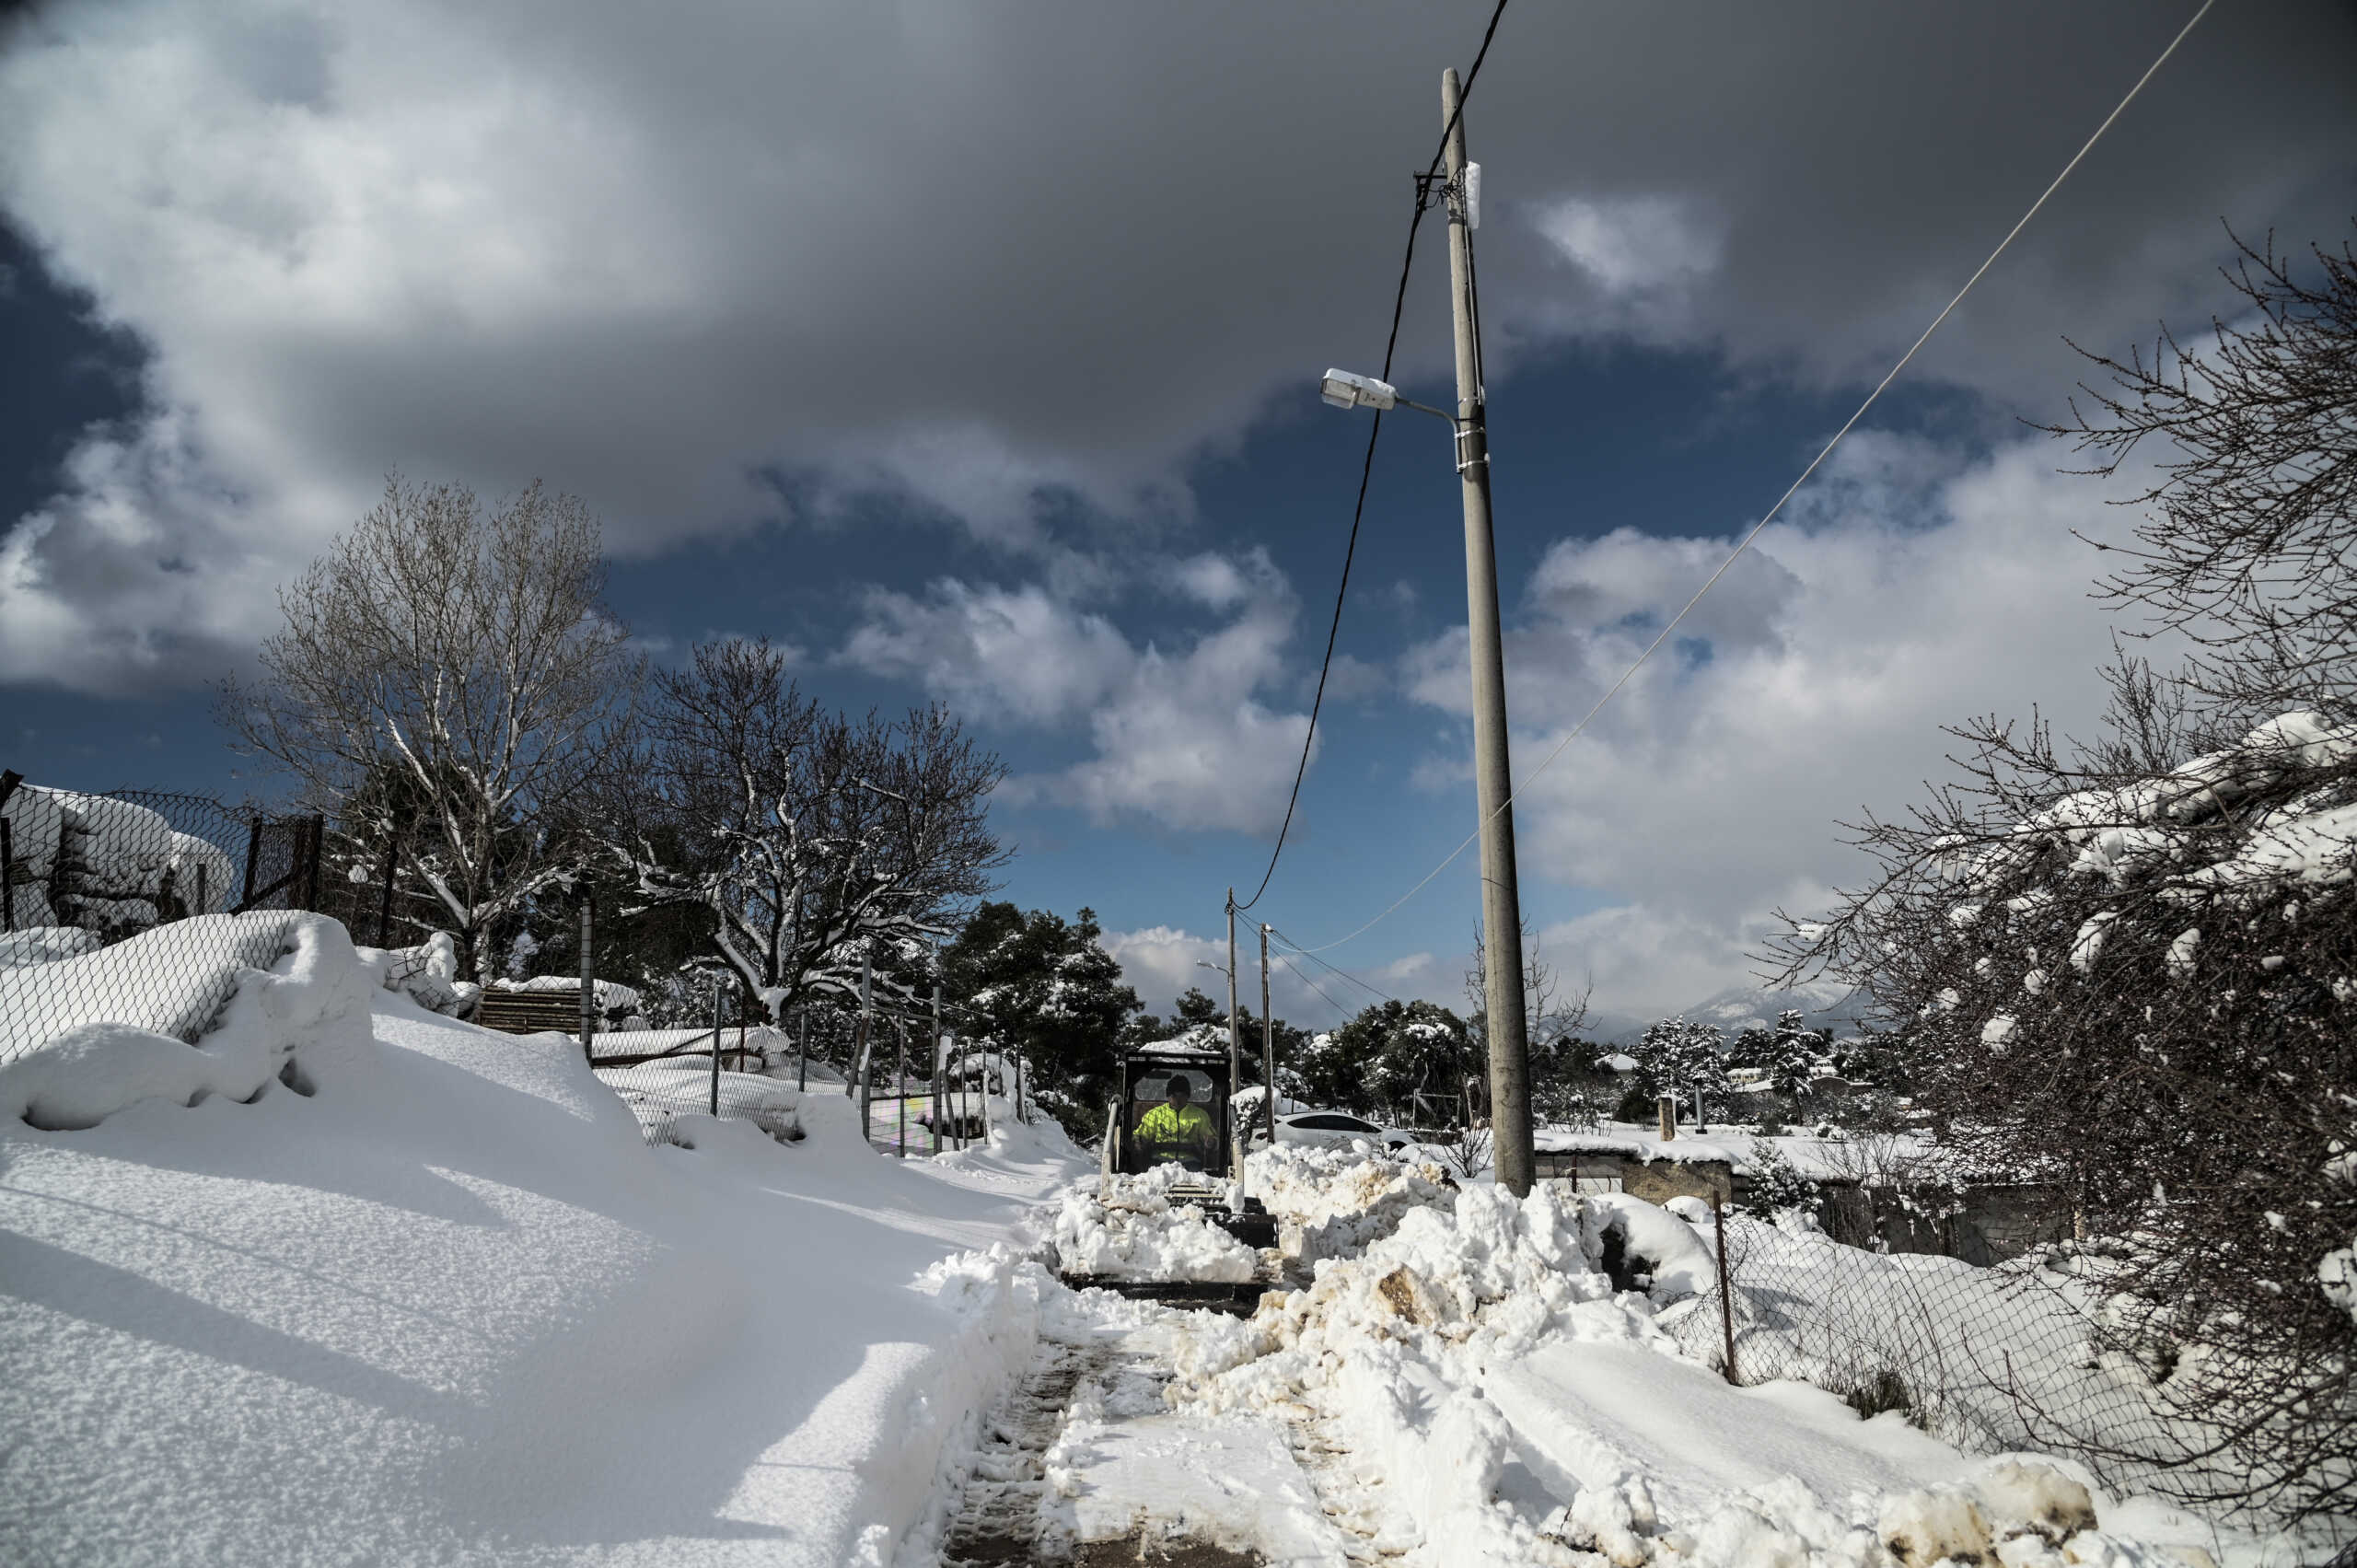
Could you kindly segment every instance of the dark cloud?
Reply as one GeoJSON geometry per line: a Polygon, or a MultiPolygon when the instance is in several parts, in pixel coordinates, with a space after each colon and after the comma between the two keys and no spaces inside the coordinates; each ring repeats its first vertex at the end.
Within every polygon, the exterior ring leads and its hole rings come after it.
{"type": "MultiPolygon", "coordinates": [[[[965,517],[987,537],[1036,549],[1040,490],[1075,490],[1107,513],[1185,514],[1178,466],[1329,363],[1368,364],[1379,354],[1410,187],[1438,134],[1437,72],[1470,54],[1486,5],[712,6],[352,5],[323,24],[268,5],[146,3],[49,11],[0,62],[0,198],[70,277],[154,347],[147,392],[185,449],[107,470],[181,474],[238,502],[221,554],[262,583],[356,511],[389,465],[503,489],[538,474],[591,497],[636,549],[783,513],[782,474],[830,494],[880,486],[965,517]]],[[[1498,363],[1584,334],[1714,349],[1763,374],[1835,380],[1879,373],[2149,62],[2190,7],[2078,5],[1517,7],[1509,11],[1469,116],[1491,203],[1480,243],[1498,363]]],[[[2058,383],[2062,330],[2105,343],[2210,304],[2220,218],[2298,238],[2337,233],[2350,208],[2357,23],[2345,5],[2245,3],[2218,7],[1924,360],[1923,373],[2020,400],[2058,383]]],[[[69,589],[20,535],[11,567],[60,621],[121,620],[102,587],[69,589]]],[[[1420,375],[1443,366],[1442,266],[1428,250],[1411,298],[1403,364],[1420,375]]],[[[175,516],[187,496],[66,494],[42,522],[61,551],[106,506],[175,516]]],[[[235,643],[252,609],[226,588],[189,635],[235,643]]],[[[16,649],[8,674],[69,674],[16,649]]]]}

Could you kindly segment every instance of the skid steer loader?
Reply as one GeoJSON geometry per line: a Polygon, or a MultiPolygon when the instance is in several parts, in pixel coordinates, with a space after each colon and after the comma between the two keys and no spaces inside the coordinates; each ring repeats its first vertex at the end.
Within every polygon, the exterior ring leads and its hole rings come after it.
{"type": "MultiPolygon", "coordinates": [[[[1225,1047],[1183,1037],[1133,1049],[1123,1057],[1100,1154],[1100,1171],[1106,1176],[1143,1174],[1160,1165],[1178,1163],[1190,1174],[1167,1191],[1170,1202],[1200,1204],[1206,1219],[1256,1249],[1276,1245],[1276,1222],[1258,1198],[1236,1196],[1237,1132],[1230,1074],[1225,1047]]],[[[1135,1295],[1219,1310],[1248,1312],[1263,1286],[1176,1281],[1118,1281],[1091,1279],[1086,1283],[1135,1295]]]]}

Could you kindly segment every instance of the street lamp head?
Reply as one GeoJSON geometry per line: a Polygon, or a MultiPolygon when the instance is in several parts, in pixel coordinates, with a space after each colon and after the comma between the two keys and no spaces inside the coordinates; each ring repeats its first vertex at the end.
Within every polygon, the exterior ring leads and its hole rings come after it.
{"type": "Polygon", "coordinates": [[[1398,401],[1397,389],[1390,384],[1374,377],[1329,368],[1321,381],[1321,397],[1330,405],[1343,409],[1364,407],[1380,411],[1392,409],[1398,401]]]}

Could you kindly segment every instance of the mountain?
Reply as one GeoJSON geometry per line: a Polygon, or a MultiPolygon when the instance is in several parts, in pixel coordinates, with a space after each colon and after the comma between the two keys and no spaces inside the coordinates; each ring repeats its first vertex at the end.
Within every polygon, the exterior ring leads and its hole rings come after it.
{"type": "MultiPolygon", "coordinates": [[[[1783,1010],[1798,1008],[1809,1028],[1829,1029],[1837,1040],[1856,1031],[1871,1016],[1871,1004],[1865,993],[1832,981],[1816,981],[1788,988],[1733,987],[1677,1011],[1690,1019],[1714,1024],[1729,1038],[1755,1021],[1771,1028],[1783,1010]]],[[[1583,1032],[1592,1039],[1624,1047],[1634,1043],[1653,1019],[1598,1013],[1583,1032]]]]}

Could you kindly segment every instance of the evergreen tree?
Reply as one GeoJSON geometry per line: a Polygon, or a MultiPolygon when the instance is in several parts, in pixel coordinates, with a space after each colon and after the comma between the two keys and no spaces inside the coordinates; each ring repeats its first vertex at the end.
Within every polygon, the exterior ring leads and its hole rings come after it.
{"type": "Polygon", "coordinates": [[[1776,1092],[1800,1103],[1809,1094],[1817,1063],[1829,1048],[1827,1035],[1806,1028],[1800,1011],[1788,1009],[1781,1014],[1765,1059],[1756,1064],[1768,1068],[1770,1083],[1776,1092]]]}
{"type": "Polygon", "coordinates": [[[1118,1047],[1127,1022],[1141,1008],[1133,989],[1121,982],[1119,963],[1104,949],[1096,915],[1085,907],[1071,923],[1048,911],[1022,912],[1010,902],[982,903],[942,956],[945,1000],[953,1005],[950,1025],[986,1049],[1022,1054],[1032,1091],[1076,1136],[1094,1136],[1114,1088],[1118,1047]]]}

